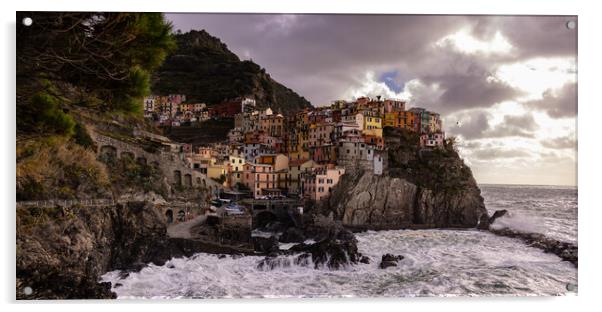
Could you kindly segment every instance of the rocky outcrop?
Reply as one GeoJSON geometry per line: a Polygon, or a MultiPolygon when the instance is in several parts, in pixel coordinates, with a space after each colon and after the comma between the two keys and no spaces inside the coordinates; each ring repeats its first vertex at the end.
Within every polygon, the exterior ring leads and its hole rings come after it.
{"type": "MultiPolygon", "coordinates": [[[[257,264],[259,269],[273,269],[276,267],[287,267],[293,264],[300,266],[308,266],[313,263],[314,268],[325,267],[335,270],[351,265],[361,263],[370,263],[369,258],[365,257],[358,251],[357,240],[352,232],[344,228],[340,223],[318,215],[314,221],[307,227],[305,233],[316,242],[311,244],[301,243],[294,245],[290,249],[277,252],[270,249],[270,254],[257,264]]],[[[269,240],[266,245],[270,246],[269,240]]]]}
{"type": "Polygon", "coordinates": [[[400,255],[394,256],[396,255],[388,254],[384,254],[381,258],[381,263],[379,264],[379,268],[384,269],[388,268],[389,267],[396,267],[398,262],[404,259],[404,256],[400,255]]]}
{"type": "Polygon", "coordinates": [[[497,235],[520,239],[525,242],[528,246],[541,249],[547,253],[552,253],[560,257],[563,261],[567,261],[571,263],[576,267],[578,267],[578,246],[574,244],[566,242],[562,242],[545,236],[545,235],[537,233],[525,233],[506,228],[501,229],[490,229],[491,232],[497,235]]]}
{"type": "Polygon", "coordinates": [[[489,224],[493,224],[494,223],[496,219],[500,218],[508,214],[508,211],[504,209],[502,210],[496,210],[492,216],[487,220],[489,224]]]}
{"type": "Polygon", "coordinates": [[[333,212],[335,219],[342,221],[343,225],[351,228],[380,230],[385,229],[418,228],[462,227],[476,227],[482,215],[488,217],[479,189],[475,185],[456,192],[434,191],[414,184],[403,178],[389,175],[378,176],[367,171],[345,175],[342,182],[335,189],[322,212],[327,213],[333,212]]]}
{"type": "Polygon", "coordinates": [[[425,150],[418,147],[416,134],[405,130],[385,128],[385,140],[388,151],[389,168],[381,175],[376,175],[371,172],[350,168],[332,192],[328,200],[321,202],[319,212],[325,215],[332,213],[335,219],[341,221],[344,226],[359,229],[371,229],[375,230],[412,228],[475,227],[479,224],[482,216],[488,217],[483,198],[470,170],[463,162],[450,142],[440,149],[425,150]]]}
{"type": "Polygon", "coordinates": [[[416,199],[417,191],[416,186],[402,179],[388,176],[378,176],[368,173],[360,175],[356,183],[350,184],[351,189],[346,189],[349,196],[348,200],[344,200],[336,205],[336,215],[339,216],[344,225],[352,226],[377,225],[383,228],[394,227],[401,224],[411,224],[413,219],[413,206],[416,199]]]}
{"type": "Polygon", "coordinates": [[[39,208],[33,207],[19,208],[17,212],[17,234],[16,263],[17,287],[16,291],[18,299],[55,299],[116,298],[108,283],[99,283],[100,276],[110,270],[138,270],[150,263],[161,265],[173,257],[190,256],[197,252],[235,253],[235,250],[227,250],[201,242],[167,237],[164,217],[155,206],[147,202],[127,202],[129,203],[103,207],[39,208]],[[31,289],[30,295],[25,292],[26,286],[31,289]]]}
{"type": "Polygon", "coordinates": [[[540,249],[547,253],[553,253],[565,261],[571,262],[576,268],[578,265],[578,246],[572,243],[564,242],[551,238],[547,237],[543,234],[537,233],[531,233],[519,231],[495,224],[496,219],[512,215],[505,209],[503,210],[496,210],[492,216],[486,221],[487,225],[487,228],[482,228],[488,230],[492,233],[497,235],[519,239],[526,243],[528,246],[540,249]]]}

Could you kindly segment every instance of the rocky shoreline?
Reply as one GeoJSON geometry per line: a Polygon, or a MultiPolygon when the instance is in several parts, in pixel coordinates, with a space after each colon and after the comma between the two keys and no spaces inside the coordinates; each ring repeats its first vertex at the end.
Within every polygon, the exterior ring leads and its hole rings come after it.
{"type": "Polygon", "coordinates": [[[563,261],[567,261],[573,264],[577,269],[578,265],[578,245],[553,239],[539,233],[532,233],[522,232],[507,228],[503,228],[497,229],[492,226],[497,218],[501,218],[509,214],[507,210],[497,210],[487,221],[483,220],[482,223],[486,223],[487,227],[483,228],[496,235],[508,237],[522,240],[527,245],[530,247],[538,248],[547,253],[552,253],[560,257],[563,261]]]}
{"type": "MultiPolygon", "coordinates": [[[[162,265],[174,257],[190,257],[199,252],[223,255],[265,255],[257,264],[257,269],[266,270],[294,265],[302,266],[325,267],[334,270],[361,263],[369,263],[370,259],[359,252],[354,232],[360,228],[346,226],[340,221],[316,213],[310,216],[302,228],[271,224],[269,228],[274,236],[252,238],[255,250],[250,250],[197,239],[168,237],[163,216],[149,202],[129,202],[125,204],[94,210],[83,208],[73,211],[58,207],[55,211],[60,217],[44,226],[17,234],[17,299],[111,299],[116,297],[109,283],[99,282],[100,276],[109,271],[121,270],[124,275],[141,270],[149,264],[162,265]],[[280,243],[295,243],[290,249],[283,250],[279,248],[280,243]],[[29,295],[23,291],[28,286],[32,291],[29,295]]],[[[497,218],[503,217],[506,212],[498,211],[492,217],[482,218],[477,227],[497,235],[520,239],[528,245],[557,255],[563,260],[578,266],[578,246],[548,238],[541,234],[516,232],[510,229],[496,229],[491,226],[497,218]]],[[[383,254],[379,266],[382,270],[395,265],[404,255],[383,254]]]]}

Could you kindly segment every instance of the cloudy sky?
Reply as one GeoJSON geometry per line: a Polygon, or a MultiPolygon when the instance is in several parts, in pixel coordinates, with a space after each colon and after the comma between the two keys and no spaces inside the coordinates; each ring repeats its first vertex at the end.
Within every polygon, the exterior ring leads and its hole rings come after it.
{"type": "Polygon", "coordinates": [[[577,160],[576,122],[577,112],[577,32],[567,26],[567,21],[576,21],[576,17],[530,16],[415,16],[393,15],[271,15],[249,14],[166,14],[167,19],[179,30],[203,29],[218,37],[242,59],[250,59],[262,66],[277,80],[309,99],[316,106],[328,105],[334,99],[352,99],[363,95],[407,99],[409,107],[418,106],[442,113],[446,135],[458,136],[460,152],[472,169],[479,183],[575,185],[577,160]]]}

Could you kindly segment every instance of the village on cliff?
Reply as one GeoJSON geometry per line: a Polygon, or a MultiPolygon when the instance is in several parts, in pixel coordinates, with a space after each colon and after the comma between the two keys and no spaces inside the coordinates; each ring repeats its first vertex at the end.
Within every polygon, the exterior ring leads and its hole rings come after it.
{"type": "Polygon", "coordinates": [[[259,109],[254,99],[238,98],[210,107],[202,103],[191,104],[186,102],[186,95],[175,94],[166,96],[150,96],[144,99],[144,115],[159,126],[178,127],[185,123],[206,121],[210,119],[234,118],[234,128],[229,131],[227,142],[193,146],[184,143],[181,147],[188,165],[193,169],[222,184],[224,188],[244,193],[255,199],[289,198],[301,198],[319,201],[328,196],[346,170],[365,169],[379,176],[388,167],[383,134],[383,127],[402,128],[420,134],[420,148],[433,149],[442,147],[445,139],[440,114],[416,107],[406,110],[406,101],[363,97],[351,102],[342,100],[334,101],[330,106],[307,109],[288,116],[275,112],[271,108],[259,109]]]}

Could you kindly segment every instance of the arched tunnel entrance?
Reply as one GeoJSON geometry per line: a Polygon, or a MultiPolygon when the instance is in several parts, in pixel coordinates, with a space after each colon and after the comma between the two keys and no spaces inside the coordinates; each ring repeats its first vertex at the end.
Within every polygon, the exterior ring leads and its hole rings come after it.
{"type": "Polygon", "coordinates": [[[185,221],[186,215],[186,214],[184,210],[180,210],[178,213],[177,218],[179,222],[181,222],[185,221]]]}
{"type": "Polygon", "coordinates": [[[256,214],[253,219],[253,228],[264,228],[278,221],[278,217],[273,213],[269,211],[263,211],[256,214]]]}
{"type": "Polygon", "coordinates": [[[167,223],[169,224],[173,223],[173,211],[170,209],[168,209],[165,214],[166,215],[167,223]]]}

